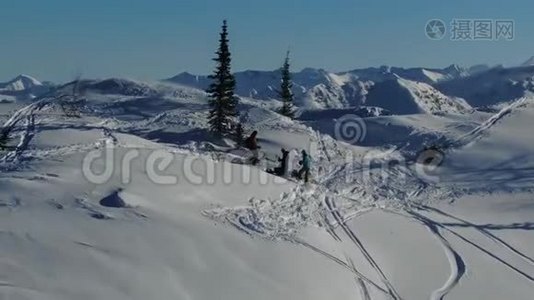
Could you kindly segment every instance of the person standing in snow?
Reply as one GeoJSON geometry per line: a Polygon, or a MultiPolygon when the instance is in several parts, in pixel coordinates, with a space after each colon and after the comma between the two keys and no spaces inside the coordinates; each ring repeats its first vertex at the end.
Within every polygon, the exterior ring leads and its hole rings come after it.
{"type": "Polygon", "coordinates": [[[258,132],[256,130],[252,132],[252,133],[245,141],[245,147],[250,150],[252,151],[253,156],[251,160],[254,165],[258,163],[259,161],[259,151],[260,147],[257,142],[257,136],[258,132]]]}
{"type": "Polygon", "coordinates": [[[305,150],[301,150],[302,156],[302,160],[298,163],[302,166],[301,168],[298,172],[298,179],[302,179],[304,174],[304,181],[307,183],[309,180],[309,176],[311,164],[311,159],[310,157],[305,150]]]}
{"type": "Polygon", "coordinates": [[[290,152],[283,148],[281,150],[282,153],[282,157],[277,159],[280,163],[281,164],[277,167],[271,170],[267,170],[267,172],[278,176],[286,176],[289,159],[289,153],[290,152]]]}

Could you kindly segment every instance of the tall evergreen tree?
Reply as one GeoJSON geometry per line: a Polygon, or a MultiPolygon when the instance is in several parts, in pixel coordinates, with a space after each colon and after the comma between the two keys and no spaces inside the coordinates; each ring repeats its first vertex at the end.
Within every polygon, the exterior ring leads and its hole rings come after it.
{"type": "Polygon", "coordinates": [[[279,111],[279,113],[285,116],[292,118],[294,117],[294,106],[293,104],[294,96],[292,92],[292,86],[293,86],[291,78],[290,67],[290,63],[289,56],[290,52],[288,51],[283,65],[281,71],[282,74],[281,89],[279,92],[279,96],[282,98],[283,104],[279,111]]]}
{"type": "Polygon", "coordinates": [[[213,81],[207,91],[210,95],[210,103],[211,109],[209,115],[209,122],[211,131],[220,135],[231,134],[235,127],[235,120],[237,116],[237,98],[234,94],[235,85],[236,85],[235,79],[231,71],[231,54],[229,50],[228,30],[227,21],[224,19],[219,41],[219,47],[216,53],[216,57],[213,59],[217,64],[214,74],[209,76],[213,81]]]}

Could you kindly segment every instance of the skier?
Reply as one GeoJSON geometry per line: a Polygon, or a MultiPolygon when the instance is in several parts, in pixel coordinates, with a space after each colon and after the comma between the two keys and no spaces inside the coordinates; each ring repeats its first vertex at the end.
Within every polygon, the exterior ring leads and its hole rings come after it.
{"type": "Polygon", "coordinates": [[[311,163],[311,159],[310,157],[305,150],[301,150],[302,156],[302,160],[298,163],[302,166],[301,168],[296,175],[298,179],[302,179],[303,174],[304,176],[304,181],[307,183],[309,180],[310,167],[311,163]]]}
{"type": "Polygon", "coordinates": [[[286,176],[288,163],[289,159],[289,153],[290,152],[283,148],[281,150],[282,153],[282,157],[277,159],[280,163],[280,164],[277,168],[267,170],[267,172],[278,176],[286,176]]]}
{"type": "Polygon", "coordinates": [[[258,145],[256,135],[257,137],[258,132],[256,130],[252,132],[252,133],[245,141],[245,147],[248,149],[252,151],[253,157],[251,158],[251,162],[254,166],[255,165],[259,162],[259,149],[262,148],[258,145]]]}

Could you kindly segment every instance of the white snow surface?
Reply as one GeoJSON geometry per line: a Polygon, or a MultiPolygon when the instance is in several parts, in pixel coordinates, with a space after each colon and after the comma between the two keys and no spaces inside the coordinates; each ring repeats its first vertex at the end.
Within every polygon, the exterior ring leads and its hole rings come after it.
{"type": "MultiPolygon", "coordinates": [[[[234,151],[232,141],[213,139],[207,132],[207,102],[204,93],[184,87],[143,84],[139,90],[136,83],[111,81],[92,90],[80,111],[81,118],[64,117],[54,98],[44,98],[27,106],[1,105],[4,130],[10,129],[9,148],[0,154],[0,299],[411,299],[531,299],[534,292],[534,206],[532,200],[534,185],[534,139],[529,131],[534,117],[534,99],[526,97],[502,107],[498,113],[456,113],[455,107],[470,108],[456,99],[443,99],[448,112],[440,115],[416,113],[407,115],[364,118],[368,133],[366,139],[353,145],[335,139],[334,119],[294,121],[272,112],[280,102],[244,98],[241,102],[242,122],[249,130],[258,129],[263,161],[258,167],[242,164],[246,152],[234,151]],[[291,150],[291,166],[296,169],[299,151],[306,148],[313,158],[312,181],[307,184],[266,174],[265,168],[274,166],[281,147],[291,150]],[[112,155],[112,177],[101,183],[92,182],[83,174],[83,160],[98,154],[112,155]],[[444,155],[440,165],[422,163],[428,152],[424,146],[436,144],[444,155]],[[155,170],[147,163],[156,151],[173,154],[167,168],[157,161],[155,170]],[[177,182],[155,183],[152,173],[176,177],[177,182]],[[136,156],[126,170],[123,161],[135,151],[136,156]],[[116,91],[129,91],[127,96],[116,91]]],[[[423,83],[400,81],[409,91],[430,89],[423,83]]],[[[105,155],[94,164],[95,172],[105,171],[105,155]]],[[[433,110],[420,102],[425,98],[412,95],[425,113],[433,110]]]]}

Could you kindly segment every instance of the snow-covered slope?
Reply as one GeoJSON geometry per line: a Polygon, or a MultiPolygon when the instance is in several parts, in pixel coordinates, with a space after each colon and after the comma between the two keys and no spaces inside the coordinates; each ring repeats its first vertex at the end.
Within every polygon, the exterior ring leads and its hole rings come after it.
{"type": "Polygon", "coordinates": [[[500,189],[505,190],[517,188],[530,188],[528,181],[532,180],[534,164],[534,155],[530,149],[534,144],[534,140],[530,134],[530,124],[534,118],[534,98],[522,98],[504,107],[497,113],[473,130],[462,136],[452,144],[456,148],[451,153],[446,166],[442,171],[454,173],[455,181],[459,189],[462,184],[469,185],[469,178],[482,176],[489,180],[479,182],[480,186],[470,186],[469,188],[483,191],[500,189]],[[465,171],[461,174],[456,171],[461,170],[465,171]]]}
{"type": "Polygon", "coordinates": [[[470,77],[461,79],[453,80],[437,84],[436,88],[446,95],[461,97],[474,107],[480,107],[487,106],[520,98],[529,93],[534,91],[534,66],[526,66],[522,67],[508,68],[499,67],[493,68],[485,72],[479,73],[470,77]]]}
{"type": "Polygon", "coordinates": [[[366,105],[377,106],[385,109],[394,114],[440,113],[465,113],[470,110],[470,106],[462,99],[454,97],[449,97],[443,94],[426,83],[411,81],[398,77],[394,79],[375,84],[367,96],[366,105]]]}
{"type": "MultiPolygon", "coordinates": [[[[303,122],[287,119],[271,111],[279,102],[244,98],[239,107],[246,130],[258,129],[264,159],[259,166],[236,164],[232,141],[213,138],[207,131],[207,96],[199,90],[160,83],[152,84],[115,79],[87,82],[86,102],[78,119],[61,115],[54,98],[44,98],[14,113],[3,110],[0,118],[11,131],[8,151],[0,152],[0,299],[229,299],[415,299],[530,299],[534,291],[534,236],[532,196],[534,189],[532,167],[534,143],[529,136],[534,110],[531,98],[512,104],[493,116],[486,113],[435,115],[428,114],[383,116],[363,118],[369,134],[359,146],[349,144],[336,133],[335,119],[356,109],[303,111],[303,122]],[[274,165],[281,147],[291,150],[291,168],[298,168],[298,152],[304,148],[312,155],[312,182],[308,184],[269,175],[263,170],[274,165]],[[422,163],[426,141],[449,141],[441,166],[422,163]],[[113,165],[110,177],[98,180],[113,165]],[[322,121],[312,121],[325,113],[322,121]]],[[[421,111],[431,112],[434,106],[425,106],[422,92],[435,93],[427,84],[398,78],[396,84],[421,111]]],[[[381,110],[368,108],[370,114],[381,110]]],[[[341,83],[345,78],[331,78],[341,83]]]]}

